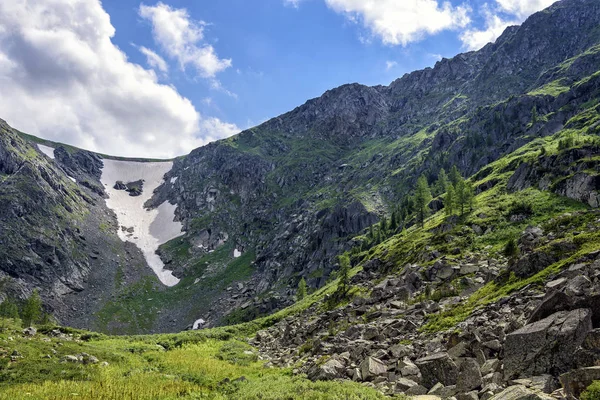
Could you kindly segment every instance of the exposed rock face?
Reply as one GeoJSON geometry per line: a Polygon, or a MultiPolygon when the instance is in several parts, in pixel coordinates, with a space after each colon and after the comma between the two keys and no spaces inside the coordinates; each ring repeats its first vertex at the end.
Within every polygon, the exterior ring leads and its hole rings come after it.
{"type": "Polygon", "coordinates": [[[591,311],[587,309],[578,309],[569,312],[565,311],[554,314],[544,319],[524,327],[506,336],[504,370],[505,378],[509,379],[518,377],[539,375],[549,371],[555,374],[567,371],[573,367],[575,350],[582,344],[588,333],[592,328],[591,311]]]}

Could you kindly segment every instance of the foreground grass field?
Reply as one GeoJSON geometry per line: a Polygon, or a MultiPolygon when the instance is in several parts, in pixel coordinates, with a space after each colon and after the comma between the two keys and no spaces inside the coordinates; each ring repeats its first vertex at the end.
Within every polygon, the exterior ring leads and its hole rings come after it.
{"type": "Polygon", "coordinates": [[[64,328],[43,327],[33,336],[25,335],[13,320],[2,320],[0,324],[4,327],[0,335],[0,399],[12,400],[23,399],[101,399],[105,400],[142,399],[371,399],[381,399],[385,397],[374,390],[351,382],[312,382],[302,377],[293,376],[290,370],[266,367],[253,348],[221,329],[177,334],[130,337],[112,337],[64,328]],[[68,356],[81,357],[79,362],[68,356]]]}

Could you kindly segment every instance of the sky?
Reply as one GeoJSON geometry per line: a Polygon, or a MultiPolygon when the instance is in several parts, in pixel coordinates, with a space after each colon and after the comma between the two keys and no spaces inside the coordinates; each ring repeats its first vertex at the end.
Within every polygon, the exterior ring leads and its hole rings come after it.
{"type": "Polygon", "coordinates": [[[406,73],[435,65],[442,57],[450,58],[461,52],[476,50],[497,38],[507,26],[521,23],[530,15],[551,5],[553,0],[163,0],[1,0],[0,5],[0,117],[19,130],[45,138],[112,155],[141,157],[168,158],[189,153],[192,149],[235,134],[288,111],[334,87],[354,82],[370,85],[387,85],[406,73]]]}

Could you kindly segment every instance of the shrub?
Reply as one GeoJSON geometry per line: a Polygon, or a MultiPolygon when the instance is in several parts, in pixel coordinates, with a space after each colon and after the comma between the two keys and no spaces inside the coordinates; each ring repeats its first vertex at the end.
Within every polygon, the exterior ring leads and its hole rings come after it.
{"type": "Polygon", "coordinates": [[[594,381],[581,395],[581,400],[600,400],[600,381],[594,381]]]}

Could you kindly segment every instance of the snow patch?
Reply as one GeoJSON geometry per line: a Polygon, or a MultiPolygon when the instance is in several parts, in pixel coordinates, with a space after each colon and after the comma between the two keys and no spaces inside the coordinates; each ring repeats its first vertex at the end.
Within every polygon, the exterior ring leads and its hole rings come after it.
{"type": "Polygon", "coordinates": [[[178,179],[178,177],[172,177],[170,180],[170,182],[171,184],[175,184],[178,179]]]}
{"type": "Polygon", "coordinates": [[[67,176],[72,182],[77,183],[77,180],[74,178],[70,176],[67,176]]]}
{"type": "Polygon", "coordinates": [[[205,324],[205,320],[203,319],[199,319],[194,322],[192,329],[195,330],[199,329],[200,326],[205,324]]]}
{"type": "Polygon", "coordinates": [[[109,197],[106,201],[107,206],[116,213],[119,225],[118,234],[121,240],[131,242],[141,249],[148,264],[156,274],[161,282],[167,286],[175,286],[180,281],[168,270],[164,269],[164,264],[156,252],[160,245],[182,235],[182,223],[174,221],[176,206],[166,201],[155,209],[147,209],[143,206],[152,196],[154,192],[164,181],[164,175],[171,170],[173,162],[141,162],[109,160],[104,159],[101,180],[109,197]],[[143,179],[143,193],[139,196],[129,196],[128,192],[112,188],[116,181],[131,182],[143,179]],[[120,228],[125,226],[125,230],[120,228]]]}
{"type": "Polygon", "coordinates": [[[242,253],[238,249],[234,249],[233,257],[236,258],[237,258],[241,257],[242,253]]]}
{"type": "Polygon", "coordinates": [[[38,149],[43,153],[50,158],[54,160],[55,159],[54,152],[55,149],[51,147],[40,144],[37,144],[38,149]]]}

